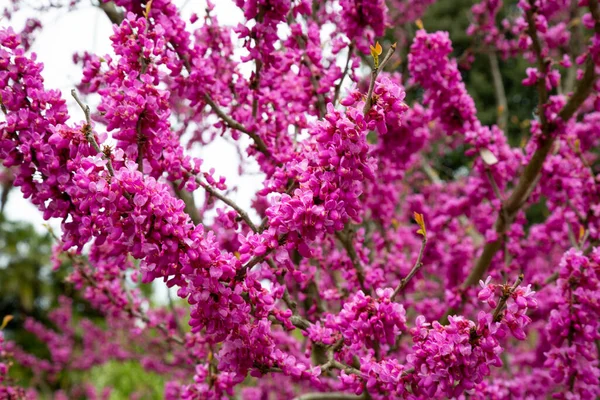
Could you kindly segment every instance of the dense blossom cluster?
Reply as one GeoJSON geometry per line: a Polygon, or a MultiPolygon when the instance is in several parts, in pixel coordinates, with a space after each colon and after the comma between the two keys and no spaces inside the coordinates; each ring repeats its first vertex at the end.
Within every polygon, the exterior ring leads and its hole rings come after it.
{"type": "Polygon", "coordinates": [[[545,364],[550,370],[550,375],[556,383],[563,385],[583,398],[594,398],[600,394],[600,390],[597,383],[600,378],[600,372],[598,365],[596,342],[600,336],[599,330],[600,310],[599,294],[600,276],[600,253],[595,249],[588,258],[573,250],[569,250],[561,261],[558,279],[559,295],[555,307],[551,312],[547,332],[551,347],[547,354],[545,364]]]}
{"type": "MultiPolygon", "coordinates": [[[[595,0],[577,2],[521,0],[516,15],[504,13],[502,1],[484,0],[475,5],[468,33],[484,40],[468,57],[523,58],[531,64],[520,79],[539,93],[534,117],[526,126],[530,139],[520,147],[511,146],[502,114],[508,112],[498,93],[498,125],[483,125],[446,32],[428,32],[418,20],[433,1],[299,0],[235,0],[245,19],[234,28],[220,25],[212,2],[186,20],[172,0],[119,0],[100,4],[113,24],[112,54],[76,54],[84,73],[73,97],[76,114],[67,111],[68,98],[43,80],[43,65],[29,49],[40,24],[30,19],[22,31],[0,27],[0,152],[2,185],[14,185],[48,218],[61,220],[62,233],[52,255],[55,270],[68,269],[67,281],[102,318],[102,324],[75,317],[71,300],[62,297],[47,324],[29,318],[22,325],[48,347],[48,357],[29,354],[0,329],[0,397],[32,398],[71,370],[86,371],[114,360],[137,362],[146,370],[165,376],[165,399],[191,399],[357,398],[389,399],[470,398],[594,398],[600,395],[597,343],[599,336],[600,197],[594,148],[600,144],[599,54],[600,10],[595,0]],[[255,160],[264,179],[248,212],[230,198],[236,187],[192,154],[221,137],[234,143],[241,157],[240,176],[244,178],[249,159],[255,160]],[[163,283],[180,297],[168,307],[154,306],[142,295],[142,284],[163,283]],[[462,151],[466,166],[449,174],[433,163],[445,153],[462,151]],[[7,374],[12,362],[32,371],[32,388],[24,389],[7,374]],[[396,47],[406,45],[407,63],[398,59],[396,47]],[[541,218],[526,213],[535,206],[545,209],[541,218]],[[370,74],[360,74],[362,60],[369,60],[370,74]],[[397,27],[416,22],[415,34],[397,27]],[[84,103],[96,97],[99,101],[91,111],[84,103]],[[382,40],[397,36],[399,45],[382,40]],[[569,20],[581,14],[581,24],[569,20]]],[[[83,383],[56,390],[54,398],[108,398],[110,390],[83,383]]],[[[19,8],[14,0],[7,17],[19,8]]],[[[62,5],[77,8],[78,0],[62,5]]]]}

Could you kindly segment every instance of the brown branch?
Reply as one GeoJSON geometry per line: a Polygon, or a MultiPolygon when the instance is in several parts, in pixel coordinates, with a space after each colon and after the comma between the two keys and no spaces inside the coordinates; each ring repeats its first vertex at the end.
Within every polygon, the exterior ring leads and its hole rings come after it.
{"type": "Polygon", "coordinates": [[[346,235],[339,231],[335,233],[335,234],[338,239],[344,247],[351,261],[356,272],[357,279],[361,288],[365,294],[370,294],[370,290],[365,286],[365,274],[364,269],[358,256],[353,244],[351,232],[346,228],[346,235]]]}
{"type": "Polygon", "coordinates": [[[373,68],[371,72],[371,77],[368,92],[366,98],[365,104],[363,110],[363,114],[367,114],[371,108],[373,103],[373,93],[375,85],[376,80],[379,74],[383,69],[387,63],[391,58],[396,48],[396,42],[390,46],[384,58],[378,66],[373,68]]]}
{"type": "Polygon", "coordinates": [[[118,9],[113,1],[106,2],[102,2],[101,0],[97,6],[104,12],[111,22],[111,23],[115,24],[120,25],[124,18],[124,13],[118,9]]]}
{"type": "MultiPolygon", "coordinates": [[[[83,130],[84,135],[86,139],[90,144],[107,162],[107,168],[111,176],[114,177],[115,175],[114,169],[110,157],[102,152],[97,142],[93,133],[91,122],[91,115],[89,106],[84,104],[79,98],[75,90],[76,89],[72,89],[71,94],[84,113],[86,121],[86,125],[84,125],[83,130]]],[[[125,196],[130,195],[127,192],[125,196]]]]}
{"type": "Polygon", "coordinates": [[[352,42],[348,47],[348,53],[347,58],[343,72],[339,82],[335,86],[333,102],[334,106],[335,106],[339,99],[340,94],[342,85],[344,80],[348,73],[351,60],[354,50],[354,45],[352,42]]]}
{"type": "Polygon", "coordinates": [[[266,145],[262,139],[255,133],[249,130],[244,126],[240,123],[229,116],[217,105],[208,93],[205,93],[204,98],[206,102],[211,108],[223,121],[226,125],[233,129],[238,130],[248,135],[254,142],[257,148],[260,152],[264,154],[268,157],[272,157],[266,145]]]}
{"type": "MultiPolygon", "coordinates": [[[[260,256],[256,256],[249,260],[237,273],[235,279],[237,281],[241,281],[246,275],[248,270],[252,269],[256,265],[266,260],[266,259],[275,249],[270,247],[264,254],[260,256]]],[[[283,234],[285,235],[280,236],[279,241],[279,245],[283,244],[287,238],[287,235],[283,234]]]]}
{"type": "MultiPolygon", "coordinates": [[[[553,146],[555,139],[553,135],[556,125],[548,125],[546,131],[542,131],[542,136],[539,140],[538,147],[525,168],[513,192],[503,205],[503,210],[499,215],[495,224],[495,229],[499,237],[503,236],[508,230],[521,207],[525,204],[538,181],[544,162],[553,146]]],[[[559,113],[559,117],[563,122],[570,119],[592,91],[596,77],[593,60],[588,57],[584,74],[577,87],[576,91],[559,113]]],[[[500,240],[486,243],[480,257],[468,277],[461,286],[463,290],[477,283],[486,272],[496,252],[501,248],[500,240]]]]}
{"type": "Polygon", "coordinates": [[[508,108],[505,90],[500,70],[497,56],[495,52],[490,52],[489,57],[491,69],[491,72],[497,104],[497,115],[498,113],[497,123],[500,129],[506,129],[508,120],[508,108]]]}
{"type": "Polygon", "coordinates": [[[335,360],[335,353],[339,351],[344,345],[344,339],[339,339],[337,342],[327,347],[327,356],[328,360],[325,364],[321,365],[321,370],[326,371],[332,368],[342,370],[349,374],[353,374],[359,377],[363,376],[362,375],[361,371],[357,369],[347,365],[335,360]]]}
{"type": "MultiPolygon", "coordinates": [[[[153,324],[150,318],[142,312],[134,309],[129,302],[123,309],[131,316],[137,318],[138,318],[148,325],[153,326],[160,330],[165,335],[167,339],[183,346],[185,343],[184,339],[172,333],[163,323],[153,324]]],[[[121,306],[109,290],[104,287],[100,289],[96,284],[93,278],[88,275],[81,267],[79,271],[88,282],[92,286],[103,291],[111,303],[117,307],[121,306]]],[[[83,260],[77,260],[73,254],[66,252],[67,255],[73,263],[77,263],[83,267],[84,263],[83,260]]]]}
{"type": "Polygon", "coordinates": [[[177,310],[170,291],[171,290],[167,289],[167,294],[168,298],[169,308],[173,317],[174,322],[177,329],[182,336],[184,336],[185,335],[185,331],[183,327],[180,322],[180,320],[177,314],[177,310]]]}
{"type": "MultiPolygon", "coordinates": [[[[271,158],[271,155],[264,141],[255,133],[249,130],[243,125],[226,114],[217,104],[208,93],[204,93],[204,99],[211,108],[230,128],[238,130],[248,135],[254,142],[258,150],[266,156],[271,158]]],[[[182,61],[187,72],[191,74],[191,65],[185,56],[172,45],[171,45],[178,56],[182,61]]]]}
{"type": "Polygon", "coordinates": [[[506,287],[509,285],[505,285],[504,290],[503,288],[503,293],[498,303],[493,315],[493,322],[500,322],[502,318],[501,314],[504,308],[509,297],[513,294],[516,289],[522,282],[524,278],[524,274],[520,274],[517,278],[515,282],[512,287],[506,287]]]}
{"type": "Polygon", "coordinates": [[[241,219],[245,221],[247,225],[251,228],[253,232],[258,232],[258,228],[256,226],[252,221],[247,213],[239,206],[233,201],[220,193],[208,184],[201,180],[200,178],[196,177],[196,182],[207,192],[212,196],[217,198],[232,208],[237,212],[241,219]]]}
{"type": "Polygon", "coordinates": [[[143,123],[143,119],[144,111],[142,111],[139,116],[136,125],[136,136],[138,155],[137,161],[138,167],[139,172],[143,173],[143,169],[144,151],[143,147],[145,142],[145,138],[142,133],[143,123]]]}
{"type": "Polygon", "coordinates": [[[322,93],[319,93],[319,83],[317,79],[314,74],[313,74],[309,63],[306,59],[306,55],[304,55],[301,62],[309,71],[310,75],[309,79],[313,88],[314,93],[317,99],[317,109],[319,113],[319,119],[322,119],[326,114],[326,104],[325,99],[322,93]]]}
{"type": "Polygon", "coordinates": [[[598,0],[588,0],[589,7],[591,15],[595,22],[594,27],[594,32],[599,35],[600,35],[600,12],[598,8],[598,0]]]}
{"type": "Polygon", "coordinates": [[[571,33],[568,47],[569,51],[569,55],[572,61],[572,64],[567,71],[566,77],[564,80],[563,91],[566,93],[570,93],[574,88],[577,77],[577,73],[578,67],[576,61],[577,55],[581,53],[581,50],[584,39],[583,25],[581,22],[582,10],[579,6],[579,0],[571,0],[569,15],[570,20],[569,24],[571,33]]]}
{"type": "Polygon", "coordinates": [[[253,79],[249,87],[254,91],[254,95],[252,105],[252,116],[256,119],[258,112],[258,90],[260,86],[260,75],[262,68],[263,64],[261,60],[255,60],[255,74],[253,79]]]}
{"type": "Polygon", "coordinates": [[[537,9],[532,0],[530,0],[530,8],[526,13],[526,18],[528,26],[527,29],[528,34],[532,40],[532,46],[538,62],[538,69],[541,75],[537,83],[538,95],[539,99],[538,112],[542,127],[542,132],[546,133],[549,131],[548,126],[548,122],[545,113],[545,106],[548,101],[548,92],[546,86],[546,79],[548,72],[548,61],[544,58],[540,41],[537,33],[537,29],[535,23],[535,13],[537,9]]]}
{"type": "Polygon", "coordinates": [[[421,245],[417,259],[413,267],[406,277],[402,279],[398,285],[395,289],[390,299],[392,302],[398,294],[405,288],[408,283],[420,269],[423,265],[422,260],[427,241],[427,239],[424,235],[421,245]]]}

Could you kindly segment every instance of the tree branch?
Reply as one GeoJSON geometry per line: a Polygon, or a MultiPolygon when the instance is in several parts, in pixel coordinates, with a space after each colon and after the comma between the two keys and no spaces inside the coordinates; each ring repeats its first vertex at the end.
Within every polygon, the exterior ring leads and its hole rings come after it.
{"type": "Polygon", "coordinates": [[[197,225],[202,223],[202,218],[196,206],[194,198],[192,194],[184,189],[179,189],[179,184],[176,182],[171,182],[175,195],[185,203],[185,207],[184,211],[188,214],[193,222],[197,225]]]}
{"type": "Polygon", "coordinates": [[[528,25],[527,31],[532,41],[532,46],[538,62],[538,69],[540,73],[540,77],[537,83],[538,95],[539,99],[538,112],[542,127],[542,132],[546,133],[549,131],[548,126],[548,122],[546,117],[544,108],[548,100],[548,92],[546,86],[546,79],[548,72],[548,62],[543,56],[541,44],[537,33],[537,29],[535,23],[535,15],[536,7],[531,0],[530,1],[531,8],[526,13],[526,18],[528,25]]]}
{"type": "Polygon", "coordinates": [[[356,272],[357,279],[361,288],[365,294],[370,294],[370,290],[365,286],[365,274],[364,269],[360,261],[352,241],[352,236],[349,230],[347,228],[345,236],[342,232],[336,232],[335,235],[345,248],[348,255],[351,261],[356,272]]]}
{"type": "Polygon", "coordinates": [[[229,116],[217,105],[208,93],[205,93],[204,98],[206,102],[211,108],[223,121],[227,125],[231,128],[238,130],[248,135],[254,142],[257,148],[260,152],[264,154],[268,157],[272,157],[266,145],[262,139],[255,133],[249,130],[244,126],[240,123],[229,116]]]}
{"type": "Polygon", "coordinates": [[[414,276],[423,265],[422,260],[427,241],[427,239],[424,235],[421,245],[419,253],[416,261],[413,267],[406,277],[402,279],[398,285],[395,289],[390,299],[392,302],[399,292],[403,291],[408,283],[414,276]]]}
{"type": "MultiPolygon", "coordinates": [[[[94,136],[91,123],[90,110],[89,106],[83,104],[83,103],[79,98],[75,90],[76,89],[72,89],[71,94],[84,113],[86,121],[86,125],[84,125],[83,130],[84,135],[86,139],[90,144],[107,162],[107,168],[111,176],[114,177],[115,175],[114,169],[110,157],[102,152],[94,136]]],[[[125,196],[129,195],[127,192],[125,196]]]]}
{"type": "Polygon", "coordinates": [[[340,94],[342,85],[344,80],[348,73],[351,60],[354,50],[354,45],[352,42],[348,47],[348,53],[347,58],[343,72],[339,82],[335,86],[333,102],[334,106],[335,106],[339,99],[340,94]]]}
{"type": "Polygon", "coordinates": [[[391,58],[396,48],[396,42],[390,46],[384,58],[381,62],[378,67],[374,67],[371,72],[371,77],[368,92],[366,98],[365,104],[363,110],[363,114],[367,114],[371,108],[373,103],[373,93],[375,85],[376,80],[379,74],[383,69],[387,63],[391,58]]]}
{"type": "Polygon", "coordinates": [[[498,58],[495,52],[490,52],[489,57],[492,77],[494,86],[494,90],[497,102],[497,115],[498,113],[497,123],[501,130],[505,130],[507,125],[508,119],[508,109],[507,100],[501,73],[499,67],[498,58]]]}
{"type": "MultiPolygon", "coordinates": [[[[511,195],[504,204],[495,224],[495,230],[501,238],[509,228],[521,207],[525,204],[536,185],[545,160],[553,146],[555,139],[553,135],[556,125],[547,125],[539,141],[538,147],[525,168],[516,186],[511,195]]],[[[593,60],[588,57],[583,78],[579,81],[576,91],[559,113],[559,118],[563,121],[568,121],[575,113],[592,91],[596,77],[593,60]]],[[[461,286],[463,290],[477,283],[486,272],[494,256],[501,247],[500,239],[486,244],[480,257],[468,277],[461,286]]],[[[597,5],[597,0],[590,0],[590,4],[594,1],[597,5]]]]}
{"type": "Polygon", "coordinates": [[[307,393],[300,396],[296,396],[294,400],[360,400],[365,399],[365,396],[359,396],[352,394],[345,393],[339,392],[331,392],[327,393],[323,392],[315,392],[313,393],[307,393]]]}
{"type": "MultiPolygon", "coordinates": [[[[160,330],[165,335],[167,339],[181,345],[185,345],[185,340],[169,331],[169,330],[163,323],[153,324],[149,317],[142,312],[134,309],[129,302],[123,309],[123,310],[133,317],[138,318],[148,325],[153,326],[160,330]]],[[[99,288],[93,278],[88,275],[81,267],[78,271],[79,271],[86,281],[92,286],[102,291],[113,305],[120,308],[120,305],[109,290],[104,287],[103,288],[99,288]]],[[[82,267],[86,264],[81,260],[77,260],[75,256],[69,252],[65,252],[73,264],[78,264],[82,267]]]]}
{"type": "Polygon", "coordinates": [[[256,226],[245,211],[233,201],[220,193],[212,187],[200,179],[201,178],[196,177],[195,181],[199,185],[207,192],[212,196],[217,198],[232,208],[237,212],[241,219],[245,221],[250,228],[251,228],[253,232],[259,232],[256,226]]]}
{"type": "Polygon", "coordinates": [[[493,315],[493,322],[500,322],[502,318],[501,314],[505,306],[508,299],[516,289],[522,282],[524,278],[524,274],[520,274],[511,288],[507,287],[509,285],[505,285],[503,293],[498,303],[493,315]]]}
{"type": "Polygon", "coordinates": [[[120,25],[124,18],[124,13],[119,10],[113,1],[103,2],[101,0],[97,6],[104,12],[111,22],[111,23],[115,24],[120,25]]]}

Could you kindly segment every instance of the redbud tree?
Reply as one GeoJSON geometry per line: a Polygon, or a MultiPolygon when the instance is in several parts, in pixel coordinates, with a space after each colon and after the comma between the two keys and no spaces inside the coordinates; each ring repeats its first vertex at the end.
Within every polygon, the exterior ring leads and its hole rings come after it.
{"type": "MultiPolygon", "coordinates": [[[[29,354],[0,334],[0,398],[35,398],[38,386],[68,372],[86,370],[109,361],[134,361],[165,378],[165,399],[525,399],[544,398],[593,399],[600,395],[598,360],[600,307],[600,188],[596,175],[600,137],[600,10],[597,0],[522,0],[507,6],[500,0],[481,0],[472,7],[468,32],[478,44],[460,63],[452,55],[452,43],[447,32],[430,32],[418,19],[433,0],[235,0],[246,20],[234,27],[220,24],[211,4],[186,19],[171,0],[117,0],[98,4],[113,24],[111,54],[78,53],[74,60],[82,69],[80,83],[68,94],[45,85],[43,63],[28,49],[40,22],[29,20],[24,28],[7,26],[18,1],[13,0],[0,29],[0,158],[15,187],[48,218],[61,222],[53,257],[56,269],[70,262],[69,282],[102,316],[102,323],[75,317],[67,296],[50,315],[54,328],[30,319],[24,325],[48,346],[49,359],[29,354]],[[237,144],[242,158],[257,163],[263,178],[248,210],[231,200],[234,187],[215,170],[206,168],[194,149],[222,137],[237,144]],[[498,63],[517,59],[529,64],[520,84],[536,88],[528,131],[520,147],[507,141],[507,101],[498,63]],[[498,124],[483,125],[460,72],[477,58],[489,58],[497,102],[498,124]],[[174,306],[152,306],[133,282],[166,284],[182,300],[174,306]],[[467,171],[442,177],[432,160],[462,148],[467,171]],[[7,373],[14,363],[30,369],[35,377],[26,388],[7,373]],[[547,211],[535,221],[527,211],[542,204],[547,211]],[[67,101],[79,106],[68,112],[67,101]]],[[[106,398],[110,391],[79,384],[55,393],[58,398],[106,398]]],[[[78,0],[51,6],[77,9],[78,0]]]]}

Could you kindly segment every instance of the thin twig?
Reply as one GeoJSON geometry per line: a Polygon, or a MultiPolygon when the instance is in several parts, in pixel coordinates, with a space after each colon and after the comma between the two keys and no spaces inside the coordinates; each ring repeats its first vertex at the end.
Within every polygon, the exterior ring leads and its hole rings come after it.
{"type": "Polygon", "coordinates": [[[532,46],[538,62],[538,69],[541,76],[538,80],[537,85],[539,101],[538,110],[538,115],[540,119],[543,133],[549,132],[548,123],[545,113],[545,107],[548,100],[548,91],[546,87],[546,79],[548,72],[548,62],[544,57],[542,51],[541,43],[539,39],[535,19],[535,12],[537,11],[537,7],[532,0],[530,0],[530,8],[526,13],[526,18],[528,26],[527,29],[528,34],[532,40],[532,46]]]}
{"type": "Polygon", "coordinates": [[[142,111],[139,116],[136,125],[136,136],[138,155],[137,161],[138,167],[139,172],[143,173],[144,149],[143,149],[145,141],[145,137],[142,132],[143,124],[143,119],[144,111],[142,111]]]}
{"type": "Polygon", "coordinates": [[[500,129],[504,130],[506,128],[508,120],[508,108],[506,95],[498,61],[498,58],[495,52],[490,52],[489,56],[492,78],[494,86],[497,103],[497,115],[498,113],[497,123],[500,129]]]}
{"type": "Polygon", "coordinates": [[[339,99],[339,97],[341,93],[341,88],[344,80],[348,73],[351,60],[354,50],[354,45],[352,42],[348,47],[348,53],[344,69],[342,75],[338,84],[336,84],[334,92],[333,104],[336,105],[339,99]]]}
{"type": "Polygon", "coordinates": [[[102,154],[102,156],[107,162],[107,168],[109,173],[112,177],[116,176],[114,170],[110,156],[106,155],[100,148],[97,142],[93,133],[91,122],[91,114],[89,106],[84,104],[79,98],[77,94],[75,89],[72,89],[71,94],[84,113],[86,121],[86,125],[84,125],[83,130],[84,135],[86,139],[99,154],[102,154]]]}
{"type": "Polygon", "coordinates": [[[258,150],[262,153],[271,158],[271,154],[263,140],[255,133],[249,130],[244,126],[240,123],[229,116],[217,105],[208,93],[204,93],[204,99],[211,108],[223,121],[226,125],[233,129],[238,130],[248,135],[254,142],[258,150]]]}
{"type": "MultiPolygon", "coordinates": [[[[579,5],[579,0],[571,0],[569,15],[570,22],[569,23],[569,29],[571,33],[568,46],[570,59],[575,60],[578,54],[580,54],[584,39],[583,24],[581,23],[582,9],[579,5]]],[[[568,68],[565,79],[560,79],[564,82],[563,87],[563,92],[567,94],[573,90],[577,77],[578,66],[576,62],[572,62],[572,65],[568,68]]]]}
{"type": "Polygon", "coordinates": [[[356,272],[357,279],[361,288],[365,294],[370,294],[370,290],[365,286],[365,274],[364,269],[358,256],[353,244],[352,240],[352,236],[349,230],[347,230],[345,235],[341,232],[336,232],[335,235],[345,248],[348,255],[351,261],[356,272]]]}
{"type": "Polygon", "coordinates": [[[567,235],[570,243],[572,247],[577,248],[578,248],[578,244],[576,239],[572,228],[570,223],[568,222],[566,223],[567,227],[567,235]]]}
{"type": "Polygon", "coordinates": [[[501,314],[504,308],[509,297],[513,294],[516,289],[522,282],[524,278],[524,274],[520,274],[517,278],[515,282],[512,287],[504,287],[502,295],[498,303],[493,315],[493,322],[500,322],[502,318],[501,314]]]}
{"type": "Polygon", "coordinates": [[[196,206],[194,198],[192,194],[184,189],[179,189],[179,182],[171,182],[173,190],[176,196],[184,202],[185,206],[184,210],[190,217],[193,223],[197,225],[202,223],[202,218],[196,206]]]}
{"type": "MultiPolygon", "coordinates": [[[[180,345],[184,345],[185,343],[184,339],[174,334],[162,323],[154,324],[150,318],[141,311],[133,309],[130,303],[127,303],[123,308],[130,316],[138,318],[148,325],[153,326],[160,330],[166,336],[167,340],[170,340],[180,345]]],[[[81,267],[78,271],[79,271],[92,287],[102,290],[112,304],[118,307],[121,307],[119,303],[112,294],[106,287],[99,288],[93,278],[88,275],[81,267]]],[[[78,264],[82,267],[84,266],[83,260],[77,260],[77,257],[69,252],[66,252],[67,256],[71,259],[72,262],[78,264]]]]}
{"type": "Polygon", "coordinates": [[[177,310],[175,306],[175,304],[172,298],[171,291],[167,288],[167,292],[169,307],[175,324],[179,332],[182,336],[186,335],[183,327],[180,322],[179,318],[177,314],[177,310]]]}
{"type": "Polygon", "coordinates": [[[384,58],[378,66],[373,68],[371,72],[371,77],[368,92],[366,98],[365,104],[363,110],[363,114],[367,114],[371,108],[373,103],[373,92],[375,87],[375,83],[379,74],[383,69],[387,63],[391,58],[396,48],[396,42],[390,46],[384,58]]]}
{"type": "Polygon", "coordinates": [[[99,0],[99,4],[97,5],[106,15],[113,24],[120,25],[124,18],[124,13],[119,10],[113,1],[104,2],[101,0],[99,0]]]}
{"type": "Polygon", "coordinates": [[[443,182],[439,176],[439,175],[430,165],[426,159],[423,159],[422,165],[423,169],[423,170],[427,176],[433,184],[442,184],[443,182]]]}
{"type": "Polygon", "coordinates": [[[321,119],[325,116],[327,111],[326,106],[325,99],[322,93],[319,93],[320,86],[318,80],[312,72],[310,65],[306,59],[306,54],[303,58],[301,63],[309,70],[310,75],[309,79],[313,88],[313,90],[317,99],[317,107],[319,115],[319,119],[321,119]]]}
{"type": "Polygon", "coordinates": [[[197,184],[201,186],[206,192],[222,201],[229,206],[235,210],[238,214],[246,223],[252,230],[254,232],[258,232],[258,229],[249,216],[244,210],[233,201],[225,196],[221,194],[209,185],[200,179],[201,178],[196,177],[197,184]]]}
{"type": "Polygon", "coordinates": [[[423,265],[422,260],[427,241],[427,238],[424,236],[422,240],[421,245],[417,259],[413,267],[406,277],[402,279],[398,285],[395,289],[390,299],[392,302],[398,294],[406,287],[409,281],[410,281],[423,265]]]}
{"type": "MultiPolygon", "coordinates": [[[[206,102],[211,108],[229,127],[240,131],[248,135],[254,142],[258,150],[266,156],[271,158],[271,154],[263,140],[255,133],[249,130],[243,125],[226,114],[217,104],[208,93],[205,93],[203,97],[206,102]]],[[[174,51],[183,62],[185,69],[190,74],[192,69],[191,65],[185,56],[173,46],[174,51]]]]}
{"type": "MultiPolygon", "coordinates": [[[[256,265],[266,260],[266,259],[275,249],[270,247],[265,253],[260,256],[256,256],[249,260],[237,273],[235,279],[237,281],[243,280],[246,275],[248,271],[256,265]]],[[[283,244],[287,238],[287,235],[283,234],[279,239],[279,245],[283,244]]]]}

